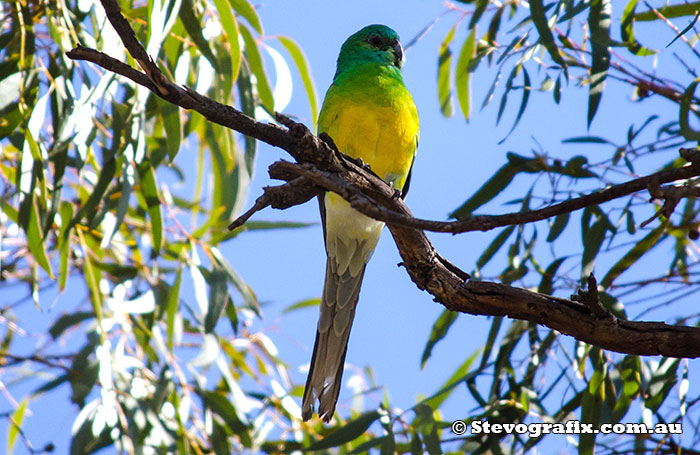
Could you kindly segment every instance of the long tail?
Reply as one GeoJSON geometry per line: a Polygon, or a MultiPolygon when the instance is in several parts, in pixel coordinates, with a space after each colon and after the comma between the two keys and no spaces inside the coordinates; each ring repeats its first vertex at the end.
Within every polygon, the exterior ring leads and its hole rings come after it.
{"type": "Polygon", "coordinates": [[[334,257],[330,256],[327,262],[325,281],[313,354],[302,403],[302,415],[304,422],[313,416],[315,401],[319,400],[318,414],[326,423],[332,419],[339,394],[348,342],[365,268],[364,263],[360,271],[353,276],[349,267],[339,276],[338,265],[334,257]]]}

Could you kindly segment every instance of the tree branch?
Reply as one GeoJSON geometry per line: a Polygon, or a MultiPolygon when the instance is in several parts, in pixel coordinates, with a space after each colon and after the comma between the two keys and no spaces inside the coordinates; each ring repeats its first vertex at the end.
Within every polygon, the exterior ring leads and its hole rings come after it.
{"type": "Polygon", "coordinates": [[[538,210],[494,216],[476,216],[462,221],[442,222],[415,219],[403,201],[392,188],[367,169],[362,163],[340,154],[331,143],[312,135],[307,128],[282,116],[277,119],[288,128],[258,122],[230,106],[220,104],[189,89],[180,87],[166,79],[136,39],[133,31],[122,15],[115,0],[101,0],[107,15],[128,49],[144,70],[144,74],[96,50],[79,47],[68,52],[68,57],[78,60],[88,60],[148,88],[161,97],[181,107],[199,112],[209,120],[287,151],[299,164],[280,161],[271,166],[270,173],[273,178],[281,178],[291,183],[275,188],[267,188],[251,210],[233,224],[241,225],[257,210],[268,205],[286,207],[308,200],[322,188],[339,194],[360,211],[387,223],[409,275],[419,288],[427,291],[448,310],[479,315],[506,316],[538,323],[587,343],[617,352],[638,355],[659,355],[690,358],[700,357],[700,328],[668,325],[660,322],[640,322],[621,320],[598,307],[596,279],[589,280],[589,289],[581,294],[583,303],[542,294],[493,282],[467,281],[469,276],[440,256],[425,235],[424,229],[446,232],[465,232],[536,221],[601,203],[663,184],[700,175],[700,160],[697,151],[682,149],[681,153],[691,164],[681,168],[666,170],[538,210]]]}

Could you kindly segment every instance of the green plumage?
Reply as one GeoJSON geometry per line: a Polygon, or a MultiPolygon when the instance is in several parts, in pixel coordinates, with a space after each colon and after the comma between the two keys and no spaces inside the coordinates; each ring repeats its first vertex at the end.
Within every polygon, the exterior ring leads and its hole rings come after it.
{"type": "MultiPolygon", "coordinates": [[[[368,163],[376,174],[399,190],[404,189],[413,161],[418,139],[418,115],[412,99],[403,82],[400,70],[403,62],[403,53],[397,33],[384,25],[373,25],[364,28],[347,39],[341,48],[333,83],[326,94],[319,118],[319,132],[324,132],[331,136],[340,151],[368,163]]],[[[383,224],[356,211],[338,195],[327,192],[320,200],[327,254],[326,276],[320,309],[316,340],[302,405],[302,415],[305,421],[313,415],[315,402],[319,401],[318,415],[327,422],[332,418],[339,394],[348,340],[366,266],[380,236],[383,224]]]]}

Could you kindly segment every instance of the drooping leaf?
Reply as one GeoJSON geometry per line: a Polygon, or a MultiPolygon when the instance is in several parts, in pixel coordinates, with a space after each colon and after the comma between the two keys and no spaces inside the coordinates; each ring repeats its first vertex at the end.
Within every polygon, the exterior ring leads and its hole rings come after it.
{"type": "MultiPolygon", "coordinates": [[[[237,84],[241,108],[242,112],[250,117],[254,118],[256,104],[255,95],[251,78],[252,75],[250,69],[244,64],[240,70],[237,84]]],[[[249,176],[253,175],[254,166],[257,153],[257,140],[250,136],[244,134],[245,152],[244,156],[247,172],[249,176]]]]}
{"type": "MultiPolygon", "coordinates": [[[[582,280],[586,280],[589,275],[593,272],[596,258],[605,239],[605,235],[612,225],[605,214],[599,213],[596,220],[590,227],[587,225],[582,225],[582,241],[583,245],[582,266],[581,274],[582,280]]],[[[582,223],[584,223],[584,217],[582,217],[582,223]]]]}
{"type": "Polygon", "coordinates": [[[629,0],[623,12],[620,25],[621,27],[621,37],[629,51],[639,56],[647,56],[655,54],[657,51],[649,49],[643,46],[636,40],[634,28],[635,16],[635,11],[638,1],[639,0],[629,0]]]}
{"type": "Polygon", "coordinates": [[[613,410],[611,418],[611,423],[619,422],[626,414],[631,404],[641,393],[641,382],[640,371],[641,367],[639,357],[636,356],[626,355],[618,367],[620,376],[621,385],[613,410]]]}
{"type": "Polygon", "coordinates": [[[520,171],[520,167],[510,161],[503,166],[466,201],[449,215],[452,218],[463,219],[471,215],[473,211],[490,201],[495,197],[509,185],[516,174],[520,171]]]}
{"type": "Polygon", "coordinates": [[[530,82],[530,78],[528,73],[525,67],[523,65],[522,69],[523,77],[523,83],[522,90],[523,92],[520,105],[513,124],[510,130],[506,135],[499,143],[503,143],[510,135],[513,132],[520,121],[524,113],[528,103],[531,89],[530,82]]]}
{"type": "Polygon", "coordinates": [[[504,228],[489,245],[481,254],[476,263],[476,270],[483,268],[493,257],[498,250],[503,246],[505,242],[510,236],[514,230],[516,226],[512,225],[504,228]]]}
{"type": "Polygon", "coordinates": [[[321,303],[319,298],[312,298],[310,299],[305,299],[294,303],[284,308],[280,314],[283,315],[296,310],[305,308],[310,307],[317,306],[321,303]]]}
{"type": "Polygon", "coordinates": [[[472,365],[478,356],[481,349],[477,348],[472,354],[468,356],[462,364],[460,364],[450,377],[439,387],[437,392],[419,404],[424,404],[437,411],[441,405],[445,402],[454,391],[456,387],[464,381],[469,373],[472,365]]]}
{"type": "Polygon", "coordinates": [[[700,141],[700,131],[693,129],[690,125],[689,118],[696,88],[700,82],[700,78],[696,78],[688,87],[684,92],[681,98],[679,113],[680,132],[685,139],[689,141],[700,141]]]}
{"type": "Polygon", "coordinates": [[[476,6],[472,14],[472,16],[468,25],[467,28],[473,31],[476,29],[476,25],[486,10],[487,6],[491,3],[487,0],[476,0],[476,6]]]}
{"type": "Polygon", "coordinates": [[[175,158],[180,148],[182,137],[182,126],[180,120],[179,107],[158,97],[155,97],[157,103],[160,111],[160,115],[162,119],[165,132],[165,140],[167,145],[168,155],[171,163],[175,158]]]}
{"type": "Polygon", "coordinates": [[[209,297],[209,306],[205,317],[204,326],[204,332],[209,333],[213,332],[217,322],[223,313],[225,306],[229,299],[227,287],[228,275],[223,269],[215,268],[209,275],[207,279],[210,288],[209,297]]]}
{"type": "MultiPolygon", "coordinates": [[[[605,398],[605,379],[607,375],[605,365],[602,361],[597,364],[592,376],[589,380],[588,385],[583,394],[581,405],[581,422],[591,424],[596,428],[599,426],[603,406],[605,398]]],[[[594,433],[580,434],[578,453],[580,455],[593,455],[594,453],[596,434],[594,433]]],[[[600,348],[595,348],[595,355],[600,355],[600,348]]]]}
{"type": "Polygon", "coordinates": [[[58,283],[59,291],[61,292],[65,289],[69,272],[70,235],[67,231],[73,218],[73,205],[66,201],[62,201],[60,207],[61,227],[58,239],[59,261],[59,274],[58,283]]]}
{"type": "Polygon", "coordinates": [[[638,242],[634,244],[632,248],[621,258],[614,264],[600,282],[600,286],[606,289],[612,285],[615,279],[637,262],[640,258],[654,247],[663,233],[666,227],[665,223],[661,223],[642,239],[638,242]]]}
{"type": "Polygon", "coordinates": [[[244,34],[240,31],[245,27],[239,27],[230,7],[229,3],[225,0],[214,0],[215,5],[224,31],[228,39],[228,43],[230,47],[230,61],[230,77],[233,82],[237,79],[241,63],[241,50],[238,37],[244,34]]]}
{"type": "Polygon", "coordinates": [[[484,345],[483,352],[481,360],[479,367],[480,370],[486,366],[491,355],[492,350],[503,322],[503,317],[494,317],[490,327],[488,336],[484,345]]]}
{"type": "Polygon", "coordinates": [[[544,294],[552,294],[553,290],[553,280],[556,275],[558,270],[561,265],[566,259],[565,257],[555,259],[548,267],[547,267],[542,275],[542,278],[538,287],[537,292],[544,294]]]}
{"type": "Polygon", "coordinates": [[[455,83],[458,101],[463,115],[466,120],[469,120],[471,111],[471,76],[470,65],[475,54],[476,28],[471,30],[463,45],[459,55],[455,70],[455,83]]]}
{"type": "Polygon", "coordinates": [[[145,201],[150,220],[150,232],[154,257],[159,255],[161,249],[163,244],[163,220],[161,211],[160,196],[156,180],[155,171],[149,160],[144,160],[138,168],[140,179],[140,192],[145,201]]]}
{"type": "Polygon", "coordinates": [[[311,113],[313,129],[315,131],[317,126],[318,110],[318,97],[311,73],[311,69],[309,65],[306,57],[300,46],[290,38],[282,36],[277,36],[280,42],[290,54],[296,66],[302,80],[307,96],[311,113]]]}
{"type": "Polygon", "coordinates": [[[180,299],[180,289],[182,278],[182,268],[178,267],[174,283],[173,284],[169,291],[166,312],[166,322],[167,342],[167,346],[170,353],[173,352],[175,328],[175,318],[178,310],[180,299]]]}
{"type": "Polygon", "coordinates": [[[244,40],[245,46],[245,55],[251,71],[255,76],[257,92],[260,102],[265,109],[270,113],[274,112],[274,99],[272,90],[270,87],[266,73],[264,69],[262,57],[256,41],[250,31],[244,26],[239,27],[240,33],[244,40]]]}
{"type": "Polygon", "coordinates": [[[29,249],[34,259],[51,278],[54,278],[53,272],[47,256],[43,233],[42,232],[40,224],[40,216],[38,202],[38,198],[34,195],[25,195],[31,199],[31,206],[29,220],[26,231],[29,249]]]}
{"type": "Polygon", "coordinates": [[[612,7],[611,0],[592,0],[589,12],[588,23],[591,33],[591,37],[590,41],[591,45],[592,59],[590,73],[588,112],[587,120],[589,127],[598,109],[601,100],[610,63],[610,26],[612,7]]]}
{"type": "Polygon", "coordinates": [[[306,448],[307,451],[314,451],[326,449],[339,446],[354,440],[363,434],[369,426],[381,417],[380,413],[376,411],[371,411],[360,415],[346,424],[340,427],[332,433],[325,437],[313,443],[306,448]]]}
{"type": "Polygon", "coordinates": [[[530,5],[531,17],[540,37],[539,42],[545,47],[552,58],[555,62],[563,67],[567,65],[566,64],[559,49],[556,44],[546,16],[546,12],[542,0],[530,0],[530,5]]]}
{"type": "Polygon", "coordinates": [[[233,433],[237,435],[244,447],[250,448],[252,445],[251,428],[243,422],[238,412],[228,398],[223,394],[219,392],[203,390],[199,393],[203,400],[206,406],[210,409],[223,420],[228,428],[233,433]]]}
{"type": "Polygon", "coordinates": [[[53,339],[57,339],[61,335],[69,328],[84,321],[95,317],[95,312],[78,312],[76,313],[63,314],[49,329],[49,333],[53,339]]]}
{"type": "Polygon", "coordinates": [[[192,0],[182,0],[182,4],[179,11],[179,16],[189,36],[205,58],[208,60],[211,65],[217,72],[221,71],[217,60],[210,46],[210,43],[203,37],[203,31],[200,20],[196,15],[193,2],[192,0]]]}
{"type": "Polygon", "coordinates": [[[653,412],[657,411],[661,405],[666,399],[678,380],[678,368],[680,364],[680,359],[663,358],[654,370],[644,392],[644,405],[653,412]]]}
{"type": "Polygon", "coordinates": [[[100,286],[101,274],[100,269],[94,266],[91,254],[81,229],[77,229],[78,236],[83,255],[85,280],[90,292],[94,311],[96,315],[98,324],[101,326],[102,322],[102,316],[103,298],[100,286]]]}
{"type": "Polygon", "coordinates": [[[550,243],[557,239],[568,223],[570,215],[571,214],[567,212],[556,216],[552,224],[548,235],[546,241],[550,243]]]}
{"type": "Polygon", "coordinates": [[[443,117],[450,117],[453,115],[452,89],[452,75],[451,77],[452,68],[451,64],[452,60],[452,52],[449,46],[454,38],[456,30],[456,24],[450,30],[442,41],[439,49],[438,62],[438,100],[443,117]]]}
{"type": "MultiPolygon", "coordinates": [[[[661,8],[657,8],[658,13],[659,13],[666,18],[669,19],[685,16],[694,16],[700,9],[700,2],[692,2],[688,3],[680,3],[672,5],[668,5],[661,8]]],[[[635,15],[634,19],[638,21],[656,21],[660,19],[654,10],[648,10],[635,15]]]]}
{"type": "Polygon", "coordinates": [[[236,13],[245,18],[248,22],[260,35],[264,35],[262,24],[258,15],[254,7],[251,3],[246,0],[229,0],[229,2],[236,13]]]}
{"type": "Polygon", "coordinates": [[[12,455],[17,436],[18,436],[21,430],[25,412],[27,408],[27,398],[25,397],[10,416],[10,424],[8,425],[7,446],[7,455],[12,455]]]}
{"type": "Polygon", "coordinates": [[[449,329],[457,318],[458,313],[453,311],[443,310],[438,318],[432,326],[430,335],[422,354],[421,359],[421,368],[423,368],[430,357],[433,349],[436,344],[445,337],[449,329]]]}

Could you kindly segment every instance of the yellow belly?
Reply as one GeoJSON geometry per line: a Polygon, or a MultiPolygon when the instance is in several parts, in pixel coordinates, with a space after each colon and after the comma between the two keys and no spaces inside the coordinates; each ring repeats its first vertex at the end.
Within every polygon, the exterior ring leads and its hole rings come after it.
{"type": "Polygon", "coordinates": [[[326,123],[325,132],[330,135],[341,152],[354,158],[360,158],[371,167],[372,171],[396,188],[401,189],[404,184],[413,159],[416,147],[416,132],[417,126],[411,110],[399,105],[381,106],[365,103],[349,103],[345,102],[342,108],[325,113],[334,120],[326,123]]]}

